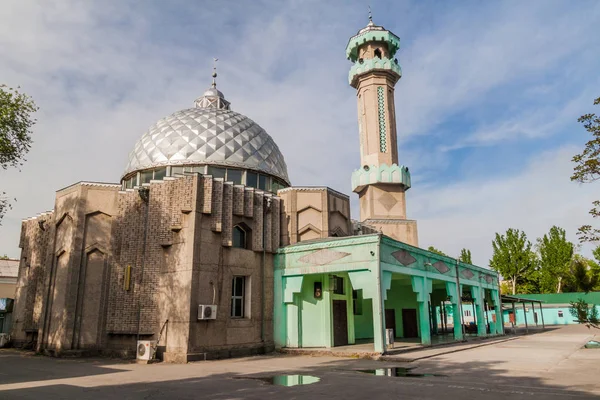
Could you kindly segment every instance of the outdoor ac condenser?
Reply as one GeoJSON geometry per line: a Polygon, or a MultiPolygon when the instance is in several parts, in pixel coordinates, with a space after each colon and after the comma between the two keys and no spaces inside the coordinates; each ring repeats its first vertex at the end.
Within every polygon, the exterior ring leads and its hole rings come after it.
{"type": "Polygon", "coordinates": [[[217,306],[215,305],[199,305],[198,308],[198,320],[212,320],[216,319],[217,313],[217,306]]]}
{"type": "Polygon", "coordinates": [[[138,341],[137,344],[136,358],[139,360],[149,361],[151,359],[156,347],[156,341],[138,341]]]}

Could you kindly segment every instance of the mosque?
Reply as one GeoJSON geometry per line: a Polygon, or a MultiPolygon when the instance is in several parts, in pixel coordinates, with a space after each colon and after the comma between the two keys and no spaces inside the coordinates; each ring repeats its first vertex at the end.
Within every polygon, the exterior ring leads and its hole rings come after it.
{"type": "Polygon", "coordinates": [[[119,183],[79,182],[57,191],[54,209],[23,221],[20,242],[21,253],[12,335],[14,343],[53,355],[95,351],[128,355],[150,340],[158,357],[166,361],[181,362],[259,354],[282,348],[325,348],[371,342],[373,352],[385,353],[392,342],[419,338],[422,345],[432,344],[432,336],[461,341],[466,333],[461,319],[463,298],[471,299],[478,336],[495,335],[503,332],[497,273],[418,248],[417,222],[407,218],[405,192],[411,188],[410,170],[398,162],[394,89],[402,74],[396,55],[401,39],[370,19],[368,25],[349,39],[345,55],[352,63],[348,83],[356,90],[361,160],[351,177],[352,190],[359,196],[360,222],[351,219],[349,196],[327,187],[291,185],[284,157],[272,137],[253,120],[232,110],[231,104],[217,88],[214,72],[212,86],[189,107],[157,121],[135,144],[119,183]]]}

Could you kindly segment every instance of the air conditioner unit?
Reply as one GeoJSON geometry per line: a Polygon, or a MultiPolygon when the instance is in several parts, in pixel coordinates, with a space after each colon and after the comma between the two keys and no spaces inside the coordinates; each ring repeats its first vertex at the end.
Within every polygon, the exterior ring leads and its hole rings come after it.
{"type": "Polygon", "coordinates": [[[151,359],[156,348],[156,341],[138,341],[137,344],[136,358],[139,360],[143,360],[147,361],[151,360],[151,359]]]}
{"type": "Polygon", "coordinates": [[[216,319],[217,313],[217,305],[199,305],[198,308],[198,320],[212,320],[216,319]]]}

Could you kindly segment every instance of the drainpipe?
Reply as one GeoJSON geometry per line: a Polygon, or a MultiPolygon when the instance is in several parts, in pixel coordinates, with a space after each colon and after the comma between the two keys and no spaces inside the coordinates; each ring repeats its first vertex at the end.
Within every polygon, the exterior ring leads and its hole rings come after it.
{"type": "Polygon", "coordinates": [[[265,200],[263,216],[262,236],[263,250],[262,256],[261,277],[261,340],[264,344],[265,340],[265,275],[266,251],[266,222],[267,216],[270,212],[271,206],[271,198],[266,196],[265,200]]]}
{"type": "Polygon", "coordinates": [[[460,318],[458,322],[461,324],[461,329],[463,336],[463,340],[465,340],[466,339],[465,334],[464,322],[463,318],[462,299],[462,295],[460,287],[459,274],[459,263],[458,259],[455,259],[455,269],[457,292],[457,302],[459,310],[460,316],[460,318]]]}
{"type": "Polygon", "coordinates": [[[261,265],[261,302],[260,300],[261,306],[261,342],[265,342],[265,329],[264,309],[265,285],[265,261],[266,257],[265,240],[265,229],[264,222],[265,218],[263,213],[263,230],[262,234],[263,240],[263,247],[261,265]]]}
{"type": "Polygon", "coordinates": [[[381,266],[381,249],[381,241],[383,234],[378,232],[377,251],[376,256],[377,264],[376,268],[378,277],[376,280],[377,292],[377,296],[379,296],[380,307],[378,311],[379,315],[377,317],[382,328],[381,336],[380,340],[382,340],[382,347],[383,353],[387,353],[387,339],[384,315],[384,310],[383,312],[385,306],[383,298],[383,293],[381,284],[381,280],[383,276],[381,266]]]}
{"type": "Polygon", "coordinates": [[[138,193],[143,202],[146,203],[146,209],[144,221],[144,232],[142,248],[141,275],[139,280],[138,303],[137,328],[136,341],[136,349],[137,347],[137,343],[140,339],[141,311],[142,284],[144,276],[145,260],[147,240],[148,222],[149,209],[150,189],[148,188],[142,188],[138,190],[138,193]]]}

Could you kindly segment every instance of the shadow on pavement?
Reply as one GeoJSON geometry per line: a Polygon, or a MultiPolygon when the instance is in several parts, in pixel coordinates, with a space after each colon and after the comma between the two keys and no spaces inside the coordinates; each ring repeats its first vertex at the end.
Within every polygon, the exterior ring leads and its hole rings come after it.
{"type": "MultiPolygon", "coordinates": [[[[320,382],[311,385],[288,387],[270,385],[259,380],[233,379],[243,377],[270,377],[274,372],[245,374],[241,373],[221,373],[195,378],[170,380],[161,375],[164,370],[151,365],[144,368],[143,382],[128,383],[90,387],[62,384],[2,391],[0,386],[0,399],[59,399],[66,398],[89,399],[220,399],[351,399],[358,398],[375,399],[384,398],[419,399],[530,399],[534,398],[555,399],[591,399],[599,397],[590,393],[598,388],[594,386],[582,387],[581,391],[566,389],[557,385],[550,385],[536,377],[521,376],[517,377],[507,376],[510,371],[498,368],[498,363],[485,362],[455,363],[429,361],[423,371],[444,371],[446,376],[421,377],[417,378],[373,375],[359,372],[357,369],[390,367],[398,364],[368,360],[356,360],[342,359],[322,363],[317,366],[276,371],[275,374],[310,374],[320,378],[320,382]]],[[[262,357],[252,362],[270,364],[294,361],[292,356],[262,357]]],[[[205,371],[221,361],[190,364],[183,367],[197,370],[199,374],[205,375],[205,371]]],[[[89,373],[96,372],[94,366],[80,366],[89,373]]],[[[127,382],[126,375],[120,373],[116,379],[127,382]]],[[[418,372],[423,368],[419,367],[412,370],[418,372]]],[[[235,362],[230,367],[235,370],[235,362]]]]}
{"type": "Polygon", "coordinates": [[[106,359],[59,358],[55,358],[38,355],[32,352],[9,349],[4,349],[0,351],[0,385],[15,383],[38,381],[89,376],[122,372],[123,370],[105,367],[105,365],[114,365],[118,363],[126,363],[126,361],[106,359]]]}

